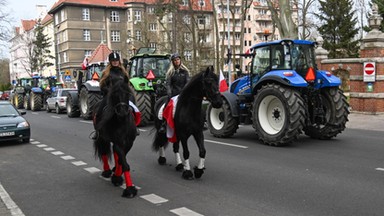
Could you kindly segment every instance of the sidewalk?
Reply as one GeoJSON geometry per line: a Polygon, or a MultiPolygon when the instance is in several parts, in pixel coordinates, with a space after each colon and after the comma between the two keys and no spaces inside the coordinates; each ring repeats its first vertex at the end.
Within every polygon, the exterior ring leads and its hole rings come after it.
{"type": "Polygon", "coordinates": [[[356,129],[374,130],[377,131],[384,131],[384,114],[380,114],[376,115],[372,114],[365,114],[353,112],[351,112],[348,117],[349,120],[346,125],[347,128],[356,129]]]}

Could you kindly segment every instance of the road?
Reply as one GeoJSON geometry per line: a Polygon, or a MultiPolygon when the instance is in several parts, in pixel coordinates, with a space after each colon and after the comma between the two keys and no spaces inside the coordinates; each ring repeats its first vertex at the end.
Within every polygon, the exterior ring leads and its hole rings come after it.
{"type": "MultiPolygon", "coordinates": [[[[131,166],[133,182],[139,188],[138,196],[132,199],[121,198],[122,188],[113,186],[110,182],[100,177],[101,163],[94,158],[92,142],[88,137],[92,129],[91,122],[52,113],[28,111],[26,116],[32,126],[32,140],[30,144],[0,144],[0,182],[7,196],[0,192],[3,203],[10,204],[5,197],[10,199],[21,213],[16,215],[38,216],[45,215],[83,215],[167,215],[196,216],[200,215],[213,216],[244,216],[253,215],[261,216],[338,215],[384,215],[384,153],[384,145],[380,122],[372,130],[369,123],[362,130],[349,122],[346,130],[333,140],[313,140],[303,135],[293,144],[287,147],[269,147],[255,140],[255,134],[250,126],[241,127],[232,139],[217,139],[205,132],[207,153],[205,173],[201,179],[188,181],[181,178],[181,173],[174,170],[174,158],[170,147],[166,150],[168,163],[165,167],[157,164],[157,154],[151,150],[152,135],[150,126],[141,128],[141,133],[127,157],[131,166]]],[[[197,149],[191,139],[191,166],[197,165],[197,149]]]]}

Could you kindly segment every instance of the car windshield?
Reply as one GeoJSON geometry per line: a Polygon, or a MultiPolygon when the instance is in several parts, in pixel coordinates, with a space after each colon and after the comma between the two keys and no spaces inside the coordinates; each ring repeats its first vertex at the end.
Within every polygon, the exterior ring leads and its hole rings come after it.
{"type": "Polygon", "coordinates": [[[1,117],[18,116],[19,114],[17,110],[10,104],[0,104],[0,117],[1,117]]]}

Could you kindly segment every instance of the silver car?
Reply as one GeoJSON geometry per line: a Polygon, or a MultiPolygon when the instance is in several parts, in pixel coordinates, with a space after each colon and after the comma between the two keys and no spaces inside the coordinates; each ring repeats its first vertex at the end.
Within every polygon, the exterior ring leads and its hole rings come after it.
{"type": "Polygon", "coordinates": [[[57,114],[59,114],[66,110],[66,104],[68,92],[75,92],[78,90],[71,88],[57,88],[55,92],[51,93],[53,94],[45,101],[47,102],[46,109],[47,112],[51,112],[51,110],[55,110],[57,114]]]}

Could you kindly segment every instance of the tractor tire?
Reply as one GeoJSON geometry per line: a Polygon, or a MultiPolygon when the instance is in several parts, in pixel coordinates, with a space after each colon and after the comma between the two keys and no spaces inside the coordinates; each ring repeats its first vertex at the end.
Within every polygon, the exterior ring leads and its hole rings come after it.
{"type": "Polygon", "coordinates": [[[28,94],[26,94],[23,99],[23,105],[24,109],[29,110],[31,110],[31,104],[30,95],[28,94]]]}
{"type": "Polygon", "coordinates": [[[30,100],[31,104],[30,104],[32,112],[33,111],[40,111],[43,105],[42,102],[42,96],[41,94],[37,94],[33,92],[32,91],[30,96],[31,96],[30,100]]]}
{"type": "Polygon", "coordinates": [[[137,126],[146,126],[150,121],[152,117],[151,98],[149,94],[148,93],[143,91],[139,92],[135,91],[136,102],[136,106],[137,106],[141,113],[141,121],[139,125],[137,126]]]}
{"type": "Polygon", "coordinates": [[[210,132],[213,136],[221,138],[225,138],[233,136],[236,132],[239,126],[239,118],[235,117],[232,116],[231,110],[229,105],[227,101],[223,99],[223,104],[221,108],[213,108],[211,104],[208,105],[206,116],[207,124],[208,128],[210,132]]]}
{"type": "Polygon", "coordinates": [[[327,88],[321,89],[321,93],[323,109],[325,113],[325,123],[314,123],[305,127],[304,130],[305,134],[312,138],[326,140],[335,137],[345,129],[348,118],[349,111],[348,107],[349,107],[346,97],[343,93],[337,86],[333,88],[327,88]]]}
{"type": "Polygon", "coordinates": [[[88,120],[92,119],[92,114],[97,104],[102,98],[101,94],[98,92],[89,92],[86,88],[82,88],[80,92],[79,102],[80,104],[80,115],[84,120],[88,120]]]}
{"type": "Polygon", "coordinates": [[[14,96],[13,101],[12,101],[15,106],[17,109],[21,109],[24,108],[24,98],[22,94],[17,94],[17,92],[14,96]]]}
{"type": "Polygon", "coordinates": [[[80,112],[79,107],[75,104],[71,95],[69,94],[68,93],[66,105],[66,109],[67,115],[69,118],[80,117],[80,112]]]}
{"type": "Polygon", "coordinates": [[[266,84],[258,91],[253,104],[252,116],[253,120],[253,125],[260,140],[264,143],[273,146],[284,146],[288,145],[298,138],[304,126],[305,120],[305,113],[304,102],[301,96],[296,90],[276,84],[266,84]]]}

